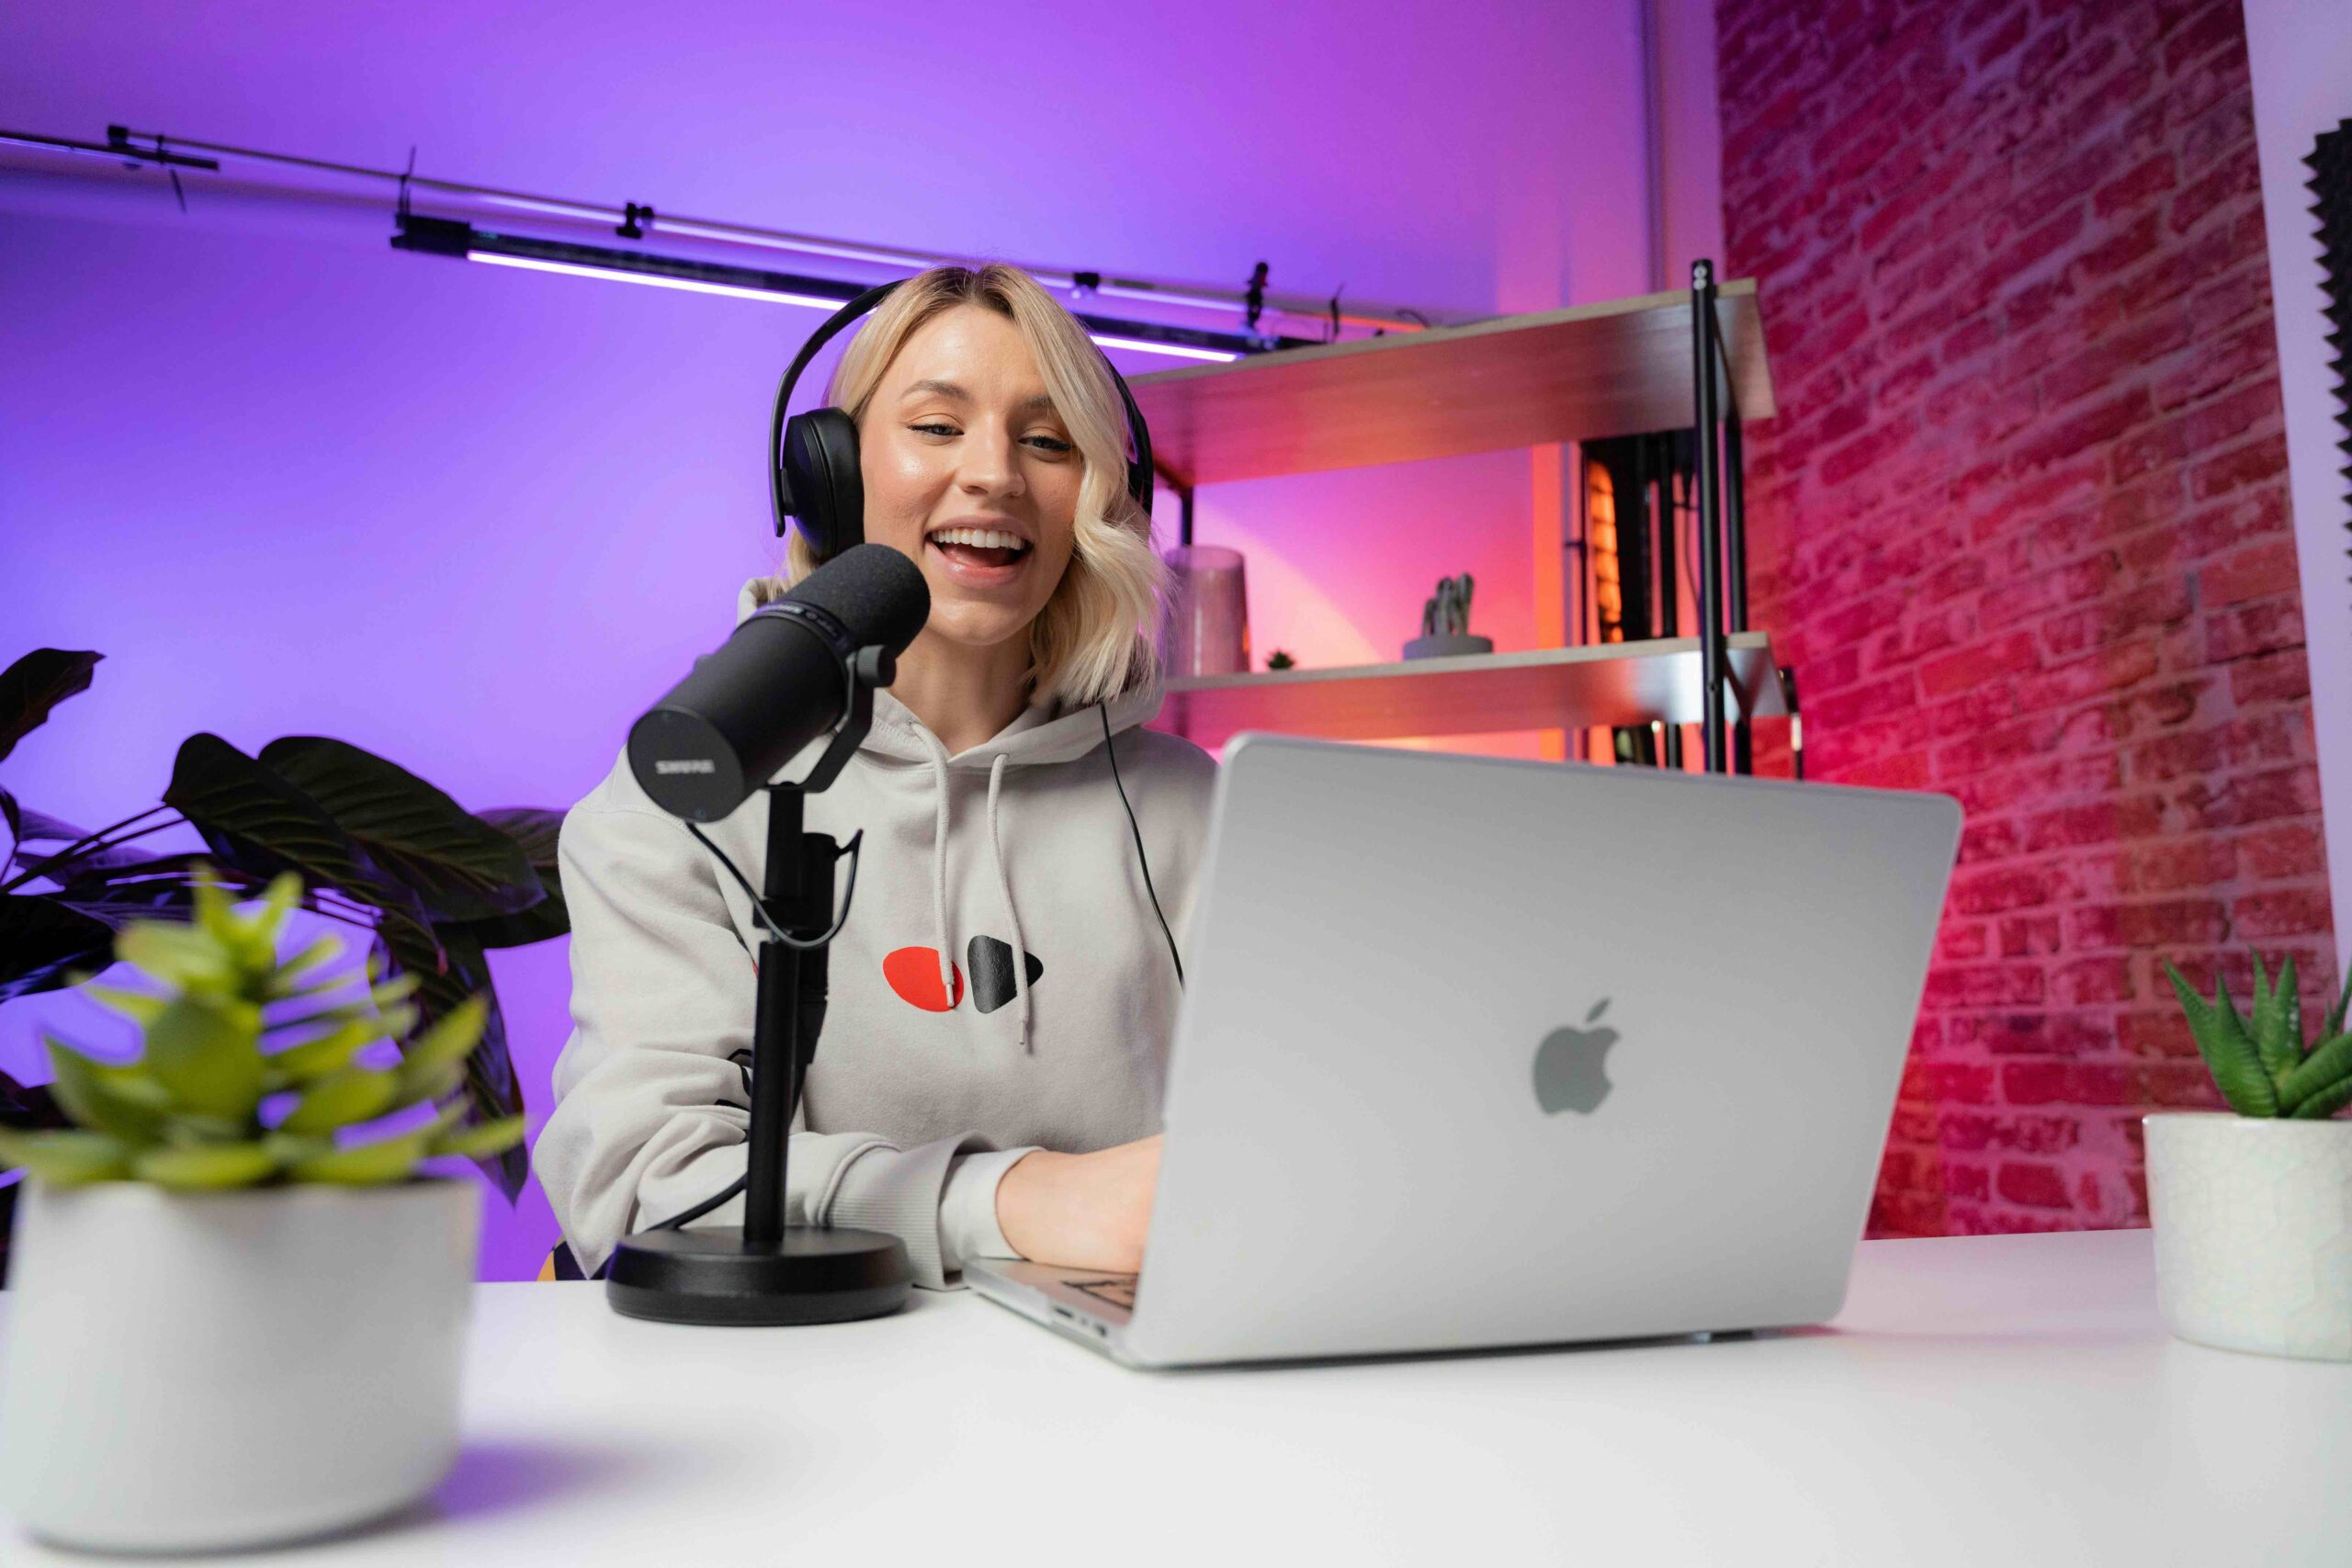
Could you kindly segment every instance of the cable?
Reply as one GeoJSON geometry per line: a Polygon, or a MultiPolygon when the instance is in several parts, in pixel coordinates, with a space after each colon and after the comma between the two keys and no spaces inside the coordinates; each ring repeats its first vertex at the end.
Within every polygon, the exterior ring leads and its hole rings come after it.
{"type": "Polygon", "coordinates": [[[679,1213],[647,1228],[650,1231],[676,1230],[708,1213],[746,1190],[748,1179],[748,1169],[746,1175],[736,1178],[725,1190],[679,1213]]]}
{"type": "MultiPolygon", "coordinates": [[[[748,1168],[746,1175],[737,1179],[728,1187],[712,1197],[647,1228],[653,1231],[679,1229],[709,1213],[747,1189],[748,1168]]],[[[738,1051],[731,1059],[739,1069],[747,1103],[751,1093],[751,1072],[747,1052],[738,1051]]]]}
{"type": "Polygon", "coordinates": [[[804,942],[787,935],[770,919],[763,902],[733,862],[690,820],[684,824],[691,834],[715,855],[744,891],[758,919],[773,939],[799,951],[810,951],[828,945],[844,928],[854,895],[863,834],[862,829],[835,855],[850,858],[850,868],[840,913],[831,929],[819,939],[804,942]]]}
{"type": "Polygon", "coordinates": [[[1105,749],[1123,805],[1126,810],[1148,891],[1167,941],[1181,988],[1185,984],[1182,962],[1156,894],[1136,818],[1119,773],[1105,705],[1098,703],[1105,740],[1105,749]]]}

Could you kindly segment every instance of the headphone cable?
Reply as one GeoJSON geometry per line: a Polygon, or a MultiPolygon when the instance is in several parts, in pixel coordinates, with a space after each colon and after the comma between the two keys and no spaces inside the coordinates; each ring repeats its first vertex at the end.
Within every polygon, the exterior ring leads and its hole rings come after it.
{"type": "Polygon", "coordinates": [[[1181,988],[1184,986],[1184,976],[1181,959],[1157,896],[1132,805],[1125,793],[1119,771],[1107,716],[1107,705],[1098,702],[1098,712],[1102,724],[1106,754],[1109,758],[1115,784],[1127,815],[1148,892],[1166,939],[1181,988]]]}

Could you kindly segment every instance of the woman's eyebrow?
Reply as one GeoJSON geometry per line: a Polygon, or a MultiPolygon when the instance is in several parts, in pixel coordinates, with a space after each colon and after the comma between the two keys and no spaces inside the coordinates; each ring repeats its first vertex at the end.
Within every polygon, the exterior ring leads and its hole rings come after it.
{"type": "MultiPolygon", "coordinates": [[[[972,400],[969,391],[958,383],[926,378],[910,384],[902,391],[902,398],[922,395],[935,395],[967,403],[972,400]]],[[[1051,411],[1055,404],[1050,393],[1039,393],[1024,400],[1020,407],[1024,411],[1051,411]]]]}

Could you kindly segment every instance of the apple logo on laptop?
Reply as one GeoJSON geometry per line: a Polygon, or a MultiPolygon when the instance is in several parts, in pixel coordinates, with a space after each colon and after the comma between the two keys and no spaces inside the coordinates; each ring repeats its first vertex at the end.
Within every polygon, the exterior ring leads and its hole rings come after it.
{"type": "MultiPolygon", "coordinates": [[[[1533,1063],[1533,1086],[1539,1105],[1546,1115],[1571,1109],[1584,1114],[1593,1112],[1613,1087],[1605,1072],[1605,1052],[1620,1039],[1617,1030],[1605,1026],[1596,1028],[1562,1027],[1554,1031],[1542,1041],[1533,1063]]],[[[1606,996],[1590,1010],[1584,1021],[1588,1026],[1597,1021],[1610,1003],[1606,996]]]]}

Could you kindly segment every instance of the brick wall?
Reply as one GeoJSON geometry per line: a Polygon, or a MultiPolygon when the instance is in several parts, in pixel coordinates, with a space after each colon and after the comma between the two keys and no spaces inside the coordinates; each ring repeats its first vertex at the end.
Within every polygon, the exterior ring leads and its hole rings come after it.
{"type": "Polygon", "coordinates": [[[1727,276],[1760,279],[1781,411],[1748,444],[1756,616],[1800,671],[1813,777],[1952,794],[1969,818],[1872,1215],[1879,1233],[1997,1231],[2144,1224],[2139,1112],[2218,1104],[2161,975],[2167,956],[2202,984],[2220,962],[2243,997],[2246,944],[2298,958],[2309,998],[2335,974],[2240,0],[1719,1],[1727,276]]]}

